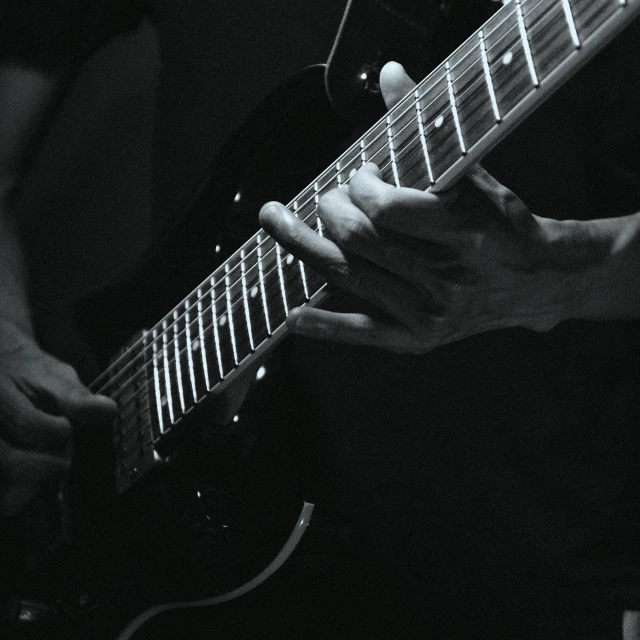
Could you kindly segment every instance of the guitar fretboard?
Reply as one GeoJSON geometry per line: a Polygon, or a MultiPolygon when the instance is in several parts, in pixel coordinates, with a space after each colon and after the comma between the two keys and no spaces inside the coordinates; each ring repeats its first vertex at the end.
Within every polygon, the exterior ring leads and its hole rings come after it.
{"type": "MultiPolygon", "coordinates": [[[[468,164],[477,160],[553,90],[638,14],[640,0],[512,0],[498,11],[393,109],[289,204],[289,208],[319,234],[326,233],[318,216],[318,200],[330,189],[347,185],[354,172],[366,162],[376,162],[384,180],[399,187],[446,189],[468,164]]],[[[200,402],[283,335],[286,316],[293,307],[315,302],[324,286],[323,279],[261,232],[252,237],[203,283],[129,349],[92,386],[110,394],[119,402],[120,414],[114,433],[115,449],[121,453],[116,471],[119,490],[124,490],[152,464],[154,447],[200,402]]]]}

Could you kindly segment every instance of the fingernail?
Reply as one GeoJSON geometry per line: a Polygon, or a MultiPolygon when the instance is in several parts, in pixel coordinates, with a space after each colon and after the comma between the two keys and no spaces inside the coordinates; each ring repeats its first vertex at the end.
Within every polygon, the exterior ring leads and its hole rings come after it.
{"type": "Polygon", "coordinates": [[[260,221],[263,228],[268,232],[275,231],[279,225],[282,219],[282,212],[280,208],[275,205],[270,205],[263,208],[260,213],[260,221]]]}

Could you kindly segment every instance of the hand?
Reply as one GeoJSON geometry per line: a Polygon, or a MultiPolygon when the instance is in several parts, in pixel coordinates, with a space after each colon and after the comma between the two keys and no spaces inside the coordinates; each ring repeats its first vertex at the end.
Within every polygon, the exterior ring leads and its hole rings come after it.
{"type": "Polygon", "coordinates": [[[91,394],[82,384],[73,368],[42,351],[29,334],[11,322],[0,320],[0,515],[11,516],[22,510],[44,485],[67,472],[71,461],[73,424],[91,425],[114,419],[116,404],[108,398],[91,394]]]}
{"type": "MultiPolygon", "coordinates": [[[[566,316],[574,289],[562,264],[554,271],[551,248],[556,240],[557,222],[533,216],[523,203],[479,166],[472,169],[455,188],[441,195],[383,183],[378,168],[370,162],[357,171],[347,187],[330,191],[319,201],[319,215],[334,241],[318,236],[277,202],[266,205],[261,212],[262,226],[285,248],[313,267],[331,284],[374,305],[380,313],[338,313],[306,307],[291,312],[287,323],[298,334],[356,344],[377,346],[399,352],[422,353],[440,345],[491,329],[518,325],[539,331],[549,329],[566,316]]],[[[390,107],[414,86],[399,64],[389,63],[381,73],[381,88],[390,107]]]]}

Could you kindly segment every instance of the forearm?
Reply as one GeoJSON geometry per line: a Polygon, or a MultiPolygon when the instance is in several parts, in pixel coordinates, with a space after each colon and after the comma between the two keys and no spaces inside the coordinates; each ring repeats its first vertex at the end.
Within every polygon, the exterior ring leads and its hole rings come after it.
{"type": "Polygon", "coordinates": [[[640,318],[640,213],[622,217],[584,221],[552,221],[549,225],[554,257],[552,261],[564,283],[566,294],[565,304],[559,320],[570,319],[616,320],[640,318]]]}
{"type": "Polygon", "coordinates": [[[32,327],[27,290],[28,286],[28,279],[26,273],[24,255],[16,222],[10,213],[6,198],[0,198],[0,321],[9,322],[18,326],[24,333],[32,334],[32,327]]]}
{"type": "Polygon", "coordinates": [[[0,62],[0,319],[11,322],[27,333],[32,333],[27,291],[28,281],[18,225],[11,209],[11,203],[34,148],[41,136],[49,115],[59,94],[63,79],[40,71],[0,62]]]}

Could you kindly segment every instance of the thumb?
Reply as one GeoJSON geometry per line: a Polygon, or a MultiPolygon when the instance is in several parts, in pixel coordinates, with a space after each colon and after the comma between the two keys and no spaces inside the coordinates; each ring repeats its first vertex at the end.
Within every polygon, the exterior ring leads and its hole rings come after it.
{"type": "Polygon", "coordinates": [[[415,88],[416,84],[406,73],[402,65],[396,62],[388,62],[382,69],[380,73],[380,87],[387,109],[391,108],[396,104],[407,94],[415,88]]]}
{"type": "Polygon", "coordinates": [[[93,394],[82,385],[70,383],[64,384],[61,380],[56,395],[58,405],[63,414],[71,420],[85,425],[95,423],[102,424],[110,422],[115,416],[117,407],[115,402],[106,396],[93,394]]]}

